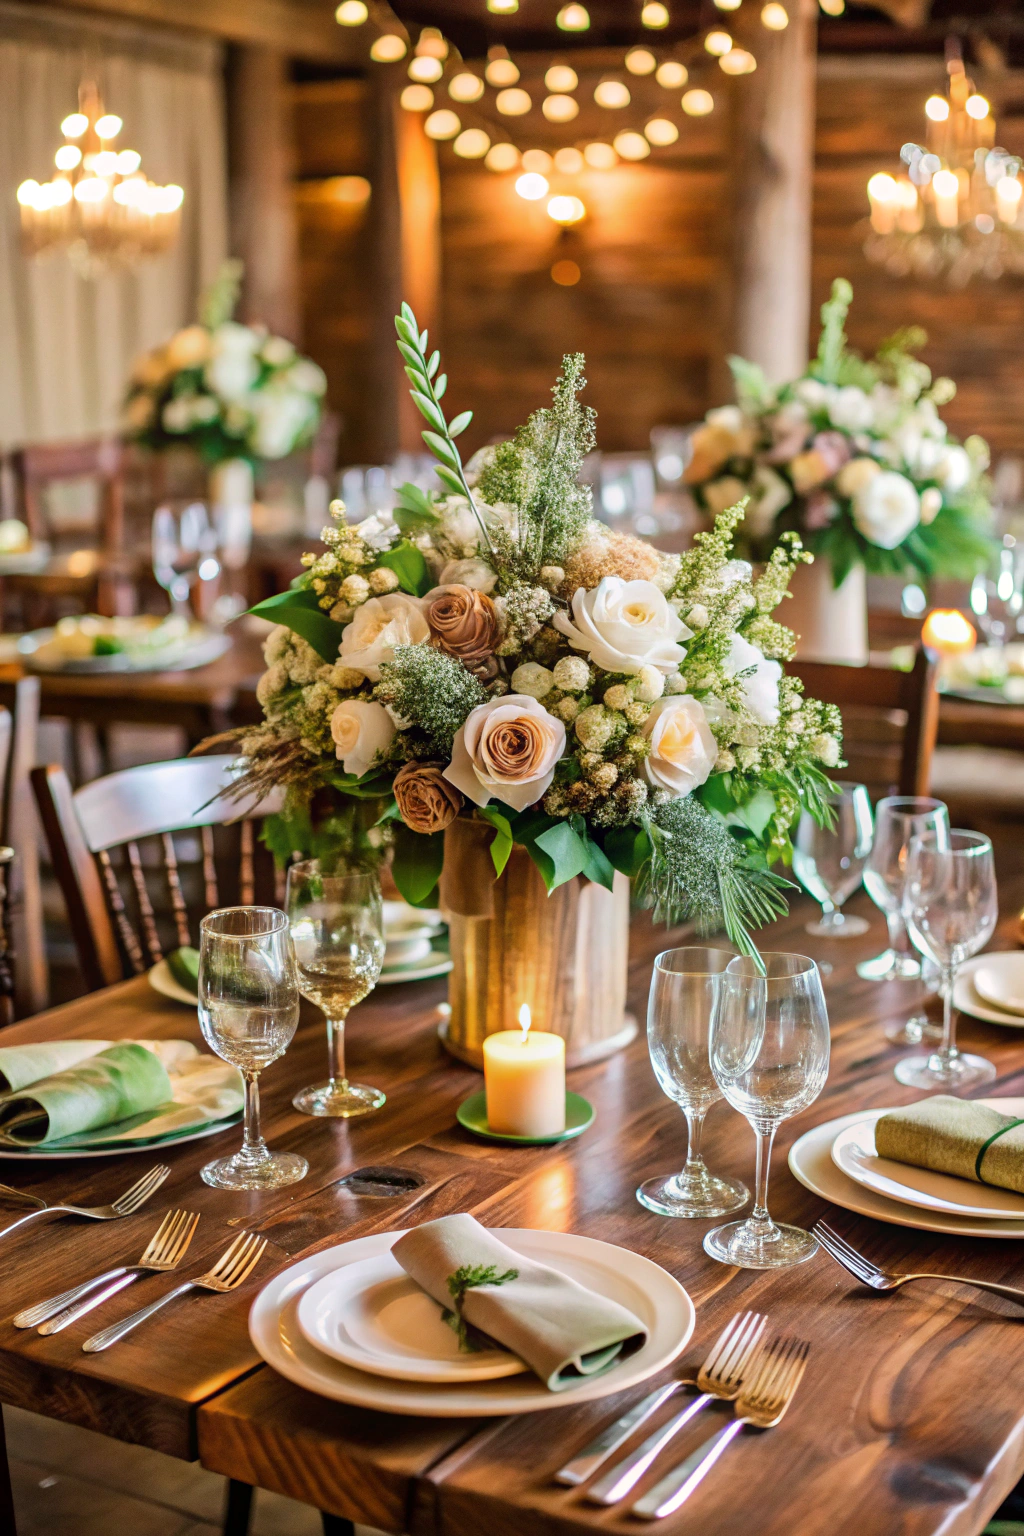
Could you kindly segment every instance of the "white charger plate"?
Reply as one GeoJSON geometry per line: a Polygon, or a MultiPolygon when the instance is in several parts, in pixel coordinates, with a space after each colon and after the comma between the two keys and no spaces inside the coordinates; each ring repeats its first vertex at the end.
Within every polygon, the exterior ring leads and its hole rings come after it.
{"type": "MultiPolygon", "coordinates": [[[[453,962],[449,953],[444,950],[432,948],[429,955],[420,963],[409,966],[398,966],[388,969],[382,969],[377,985],[387,985],[433,978],[448,974],[453,968],[453,962]]],[[[1020,1020],[1023,1027],[1024,1020],[1020,1020]]]]}
{"type": "Polygon", "coordinates": [[[162,959],[150,968],[148,975],[149,984],[160,994],[194,1009],[198,1009],[198,998],[181,985],[174,977],[166,959],[162,959]]]}
{"type": "MultiPolygon", "coordinates": [[[[886,1110],[873,1110],[865,1113],[837,1135],[832,1145],[831,1156],[837,1167],[856,1183],[898,1202],[926,1210],[974,1219],[1024,1220],[1024,1197],[1012,1192],[881,1157],[876,1153],[874,1131],[877,1121],[886,1110]]],[[[1024,1100],[990,1100],[984,1102],[1019,1117],[1024,1111],[1024,1100]]]]}
{"type": "Polygon", "coordinates": [[[692,1334],[695,1320],[694,1306],[684,1288],[660,1266],[626,1249],[575,1234],[517,1229],[496,1229],[497,1235],[511,1247],[560,1269],[630,1308],[650,1329],[646,1346],[614,1368],[565,1392],[550,1392],[533,1374],[464,1384],[432,1384],[389,1379],[370,1374],[333,1359],[312,1346],[299,1328],[298,1309],[305,1292],[325,1276],[353,1263],[387,1254],[402,1232],[379,1233],[331,1248],[297,1262],[272,1278],[255,1299],[249,1317],[250,1338],[264,1361],[293,1383],[331,1399],[363,1407],[419,1417],[453,1418],[504,1415],[556,1408],[617,1393],[661,1371],[681,1354],[692,1334]]]}
{"type": "MultiPolygon", "coordinates": [[[[818,1196],[846,1210],[899,1226],[960,1236],[1024,1239],[1024,1220],[978,1219],[961,1217],[902,1204],[856,1183],[839,1169],[832,1160],[831,1150],[836,1137],[847,1127],[864,1118],[864,1111],[859,1111],[818,1125],[799,1138],[790,1149],[788,1161],[790,1170],[798,1181],[818,1196]]],[[[990,1100],[999,1107],[1009,1108],[1023,1101],[1013,1099],[990,1100]]]]}
{"type": "Polygon", "coordinates": [[[298,1322],[305,1339],[321,1352],[372,1374],[404,1380],[428,1382],[466,1382],[503,1378],[523,1373],[529,1368],[517,1357],[502,1349],[461,1352],[456,1332],[444,1320],[440,1306],[408,1276],[390,1252],[375,1258],[368,1258],[325,1276],[304,1294],[298,1306],[298,1322]]]}
{"type": "Polygon", "coordinates": [[[983,1002],[998,1010],[1020,1016],[1024,1014],[1024,951],[1009,951],[978,956],[978,963],[972,969],[972,976],[975,992],[983,1002]]]}
{"type": "Polygon", "coordinates": [[[994,1007],[979,996],[974,984],[974,973],[980,967],[996,957],[991,954],[983,954],[965,961],[958,969],[953,996],[954,1007],[960,1011],[985,1021],[1017,1029],[1024,1029],[1024,1017],[1004,1009],[994,1007]]]}

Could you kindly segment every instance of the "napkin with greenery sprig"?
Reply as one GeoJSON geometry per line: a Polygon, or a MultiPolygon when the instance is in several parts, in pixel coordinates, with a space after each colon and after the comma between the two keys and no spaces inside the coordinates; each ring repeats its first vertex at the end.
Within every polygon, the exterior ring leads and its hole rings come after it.
{"type": "Polygon", "coordinates": [[[980,1103],[945,1095],[939,1095],[887,1112],[875,1124],[875,1148],[878,1156],[1024,1194],[1024,1121],[980,1103]]]}

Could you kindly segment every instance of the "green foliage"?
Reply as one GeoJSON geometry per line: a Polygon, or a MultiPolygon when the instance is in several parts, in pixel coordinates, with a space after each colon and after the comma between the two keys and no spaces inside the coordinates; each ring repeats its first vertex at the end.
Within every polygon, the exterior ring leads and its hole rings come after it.
{"type": "Polygon", "coordinates": [[[222,261],[216,275],[201,297],[199,314],[201,324],[212,331],[232,318],[240,295],[245,263],[235,257],[222,261]]]}
{"type": "Polygon", "coordinates": [[[988,508],[984,496],[942,508],[930,525],[918,524],[903,542],[894,549],[886,549],[865,539],[856,528],[848,503],[828,527],[810,535],[808,541],[815,555],[827,559],[832,565],[834,587],[838,588],[856,564],[863,564],[870,574],[918,579],[924,582],[943,576],[964,580],[985,567],[991,558],[992,542],[986,530],[988,508]]]}
{"type": "Polygon", "coordinates": [[[328,809],[321,797],[315,807],[309,798],[301,796],[289,786],[282,811],[264,818],[260,836],[279,868],[284,868],[295,854],[304,859],[318,858],[327,870],[340,866],[370,869],[378,868],[387,841],[377,829],[384,803],[381,797],[356,798],[346,794],[332,798],[328,809]]]}
{"type": "Polygon", "coordinates": [[[477,808],[477,814],[480,818],[493,826],[496,834],[490,846],[490,853],[496,874],[499,878],[503,872],[514,845],[514,841],[508,812],[500,809],[492,804],[477,808]]]}
{"type": "Polygon", "coordinates": [[[632,824],[609,829],[604,836],[604,851],[613,866],[631,879],[636,879],[651,856],[652,844],[646,828],[632,824]]]}
{"type": "Polygon", "coordinates": [[[456,659],[428,645],[397,646],[392,660],[381,664],[381,676],[375,691],[376,698],[393,709],[398,716],[411,722],[425,733],[433,750],[446,760],[450,759],[455,736],[472,709],[485,701],[488,695],[479,680],[456,659]]]}
{"type": "Polygon", "coordinates": [[[761,366],[733,354],[726,359],[733,377],[738,402],[747,414],[757,415],[771,407],[775,400],[776,390],[769,383],[761,366]]]}
{"type": "Polygon", "coordinates": [[[485,1285],[499,1286],[519,1278],[519,1269],[511,1268],[499,1274],[495,1265],[462,1266],[447,1278],[447,1288],[453,1302],[453,1310],[446,1310],[443,1314],[444,1319],[458,1335],[460,1350],[469,1351],[480,1347],[469,1337],[469,1330],[462,1316],[462,1308],[466,1291],[485,1285]]]}
{"type": "Polygon", "coordinates": [[[810,371],[824,383],[835,383],[839,382],[840,366],[846,350],[845,322],[853,297],[852,287],[846,279],[838,278],[833,281],[830,298],[821,308],[822,331],[820,336],[817,357],[810,371]]]}
{"type": "Polygon", "coordinates": [[[413,483],[407,482],[400,487],[396,494],[397,498],[393,513],[394,520],[403,534],[408,537],[421,532],[434,530],[441,520],[433,504],[432,494],[423,491],[413,483]]]}
{"type": "Polygon", "coordinates": [[[309,588],[290,588],[255,605],[249,612],[277,624],[285,625],[306,640],[327,664],[337,662],[343,626],[330,618],[320,609],[317,594],[309,588]]]}
{"type": "Polygon", "coordinates": [[[424,834],[416,833],[403,823],[396,823],[392,873],[395,883],[404,899],[414,906],[430,905],[441,874],[444,854],[444,833],[424,834]]]}
{"type": "Polygon", "coordinates": [[[421,597],[434,585],[423,554],[416,545],[406,539],[391,549],[381,554],[377,563],[392,570],[398,578],[401,588],[412,596],[421,597]]]}

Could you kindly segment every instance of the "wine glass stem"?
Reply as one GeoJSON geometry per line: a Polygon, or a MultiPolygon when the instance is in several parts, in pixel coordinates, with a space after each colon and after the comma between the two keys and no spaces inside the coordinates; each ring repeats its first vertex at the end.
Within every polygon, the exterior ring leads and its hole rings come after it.
{"type": "Polygon", "coordinates": [[[262,1157],[267,1150],[261,1131],[260,1122],[260,1107],[258,1081],[258,1073],[245,1072],[243,1076],[244,1086],[244,1120],[243,1155],[254,1158],[262,1157]]]}
{"type": "Polygon", "coordinates": [[[775,1229],[767,1205],[768,1185],[771,1153],[778,1123],[773,1121],[766,1124],[762,1122],[754,1124],[756,1139],[756,1157],[755,1204],[746,1225],[759,1235],[766,1236],[775,1229]]]}
{"type": "Polygon", "coordinates": [[[956,966],[950,965],[943,969],[941,992],[943,996],[943,1035],[938,1054],[943,1066],[948,1066],[958,1055],[955,1039],[955,1031],[953,1005],[953,992],[956,966]]]}
{"type": "Polygon", "coordinates": [[[687,1121],[688,1133],[687,1155],[683,1175],[684,1179],[698,1179],[705,1176],[706,1169],[701,1152],[701,1142],[706,1111],[687,1108],[683,1110],[687,1121]]]}
{"type": "Polygon", "coordinates": [[[907,930],[900,911],[896,909],[886,914],[890,946],[897,957],[901,959],[910,956],[911,950],[907,930]]]}
{"type": "Polygon", "coordinates": [[[343,1088],[347,1082],[345,1063],[345,1028],[346,1014],[337,1019],[326,1018],[330,1084],[332,1088],[343,1088]]]}

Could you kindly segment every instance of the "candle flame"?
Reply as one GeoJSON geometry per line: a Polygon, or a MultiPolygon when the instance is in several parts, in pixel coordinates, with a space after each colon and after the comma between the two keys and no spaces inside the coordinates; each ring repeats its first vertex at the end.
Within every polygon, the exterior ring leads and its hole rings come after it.
{"type": "Polygon", "coordinates": [[[532,1019],[532,1015],[529,1005],[524,1003],[519,1010],[518,1021],[523,1032],[523,1043],[525,1044],[531,1027],[532,1019]]]}
{"type": "Polygon", "coordinates": [[[974,628],[959,610],[947,610],[935,609],[929,613],[922,630],[922,642],[926,647],[943,655],[951,655],[968,652],[974,648],[977,636],[974,628]]]}

